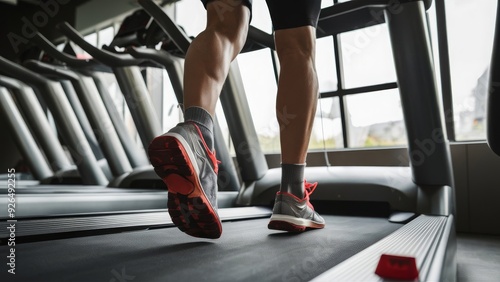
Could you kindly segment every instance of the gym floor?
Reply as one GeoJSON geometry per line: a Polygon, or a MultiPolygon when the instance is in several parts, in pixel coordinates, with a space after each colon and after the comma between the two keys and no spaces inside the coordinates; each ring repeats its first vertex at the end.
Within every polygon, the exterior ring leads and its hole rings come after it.
{"type": "Polygon", "coordinates": [[[458,235],[457,257],[458,269],[458,282],[499,281],[500,281],[500,236],[493,236],[470,234],[465,234],[463,233],[458,235]]]}

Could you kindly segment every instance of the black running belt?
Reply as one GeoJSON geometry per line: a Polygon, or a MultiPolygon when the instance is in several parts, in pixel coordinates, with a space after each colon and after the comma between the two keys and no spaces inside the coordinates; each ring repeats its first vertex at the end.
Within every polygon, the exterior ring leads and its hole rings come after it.
{"type": "MultiPolygon", "coordinates": [[[[16,276],[12,275],[4,271],[0,272],[0,281],[307,281],[332,267],[396,230],[403,225],[390,223],[384,218],[375,218],[336,216],[325,216],[326,229],[310,231],[297,235],[267,229],[268,219],[262,219],[228,222],[223,223],[223,233],[221,238],[217,240],[199,239],[187,236],[176,228],[164,228],[151,230],[21,244],[16,245],[15,253],[16,261],[16,276]]],[[[0,253],[7,254],[9,246],[0,246],[0,253]]]]}

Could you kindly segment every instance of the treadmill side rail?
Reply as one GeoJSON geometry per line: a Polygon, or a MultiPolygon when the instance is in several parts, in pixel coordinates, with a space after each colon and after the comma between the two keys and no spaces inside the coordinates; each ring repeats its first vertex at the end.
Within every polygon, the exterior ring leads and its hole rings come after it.
{"type": "Polygon", "coordinates": [[[419,281],[456,281],[456,260],[455,262],[456,244],[454,226],[454,218],[452,214],[448,217],[442,216],[432,216],[422,215],[417,218],[380,241],[312,280],[313,282],[324,281],[384,281],[375,272],[379,259],[382,254],[388,254],[412,257],[416,258],[418,269],[420,274],[419,281]]]}

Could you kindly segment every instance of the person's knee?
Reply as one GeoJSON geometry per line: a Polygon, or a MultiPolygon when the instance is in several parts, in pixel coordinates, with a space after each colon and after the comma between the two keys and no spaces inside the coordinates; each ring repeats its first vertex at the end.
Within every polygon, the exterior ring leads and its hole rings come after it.
{"type": "Polygon", "coordinates": [[[250,11],[247,7],[243,5],[241,0],[213,0],[208,3],[207,8],[208,19],[207,20],[207,29],[228,40],[234,45],[241,49],[246,41],[250,16],[250,11]]]}
{"type": "Polygon", "coordinates": [[[315,51],[315,29],[310,26],[305,26],[303,27],[283,30],[279,30],[275,32],[276,50],[280,59],[280,60],[299,57],[302,58],[313,58],[315,51]]]}

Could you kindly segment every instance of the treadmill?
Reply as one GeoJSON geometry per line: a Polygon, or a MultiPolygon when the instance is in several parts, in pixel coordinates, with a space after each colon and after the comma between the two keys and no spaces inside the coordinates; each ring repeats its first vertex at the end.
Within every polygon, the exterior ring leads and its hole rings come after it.
{"type": "Polygon", "coordinates": [[[61,66],[56,66],[34,60],[30,60],[23,63],[26,67],[38,72],[43,75],[52,78],[70,81],[78,97],[89,120],[94,135],[98,137],[98,142],[110,167],[113,178],[119,177],[132,171],[132,167],[118,136],[112,122],[99,94],[93,79],[89,76],[85,76],[76,72],[61,66]]]}
{"type": "MultiPolygon", "coordinates": [[[[172,280],[241,281],[314,280],[321,281],[382,281],[374,272],[381,254],[402,255],[415,259],[421,281],[456,281],[453,185],[449,151],[436,89],[425,17],[425,11],[430,1],[401,1],[401,12],[397,14],[385,13],[385,20],[389,25],[409,142],[409,152],[418,150],[415,140],[432,140],[436,130],[443,134],[443,142],[435,142],[435,152],[417,163],[411,157],[412,165],[410,169],[327,167],[310,168],[307,172],[308,177],[320,183],[311,200],[326,220],[326,229],[297,234],[266,230],[270,204],[279,185],[280,169],[271,169],[258,179],[251,181],[239,192],[238,204],[250,207],[220,209],[224,232],[218,241],[189,237],[177,230],[169,220],[166,212],[135,214],[49,218],[37,219],[29,218],[17,220],[15,255],[18,261],[18,272],[15,277],[2,271],[0,277],[23,281],[48,280],[105,281],[167,281],[172,280]],[[337,215],[329,215],[329,211],[346,203],[350,206],[355,197],[372,216],[360,212],[356,214],[334,211],[337,215]],[[425,110],[431,113],[427,116],[418,116],[425,110]],[[367,201],[377,204],[375,210],[367,201]]],[[[319,23],[322,31],[328,32],[328,26],[356,28],[363,25],[372,13],[388,10],[391,1],[369,1],[360,0],[340,3],[322,10],[319,23]],[[346,24],[346,19],[359,19],[356,23],[346,24]]],[[[169,35],[170,28],[162,25],[161,9],[150,0],[139,0],[140,4],[152,14],[169,35]]],[[[5,245],[9,236],[5,226],[13,222],[2,222],[0,237],[5,245]]],[[[241,95],[232,90],[233,100],[242,99],[241,95]]],[[[10,247],[2,245],[0,251],[7,253],[10,247]]],[[[405,266],[396,262],[394,268],[405,266]]]]}
{"type": "Polygon", "coordinates": [[[45,112],[33,89],[21,81],[6,76],[0,75],[0,85],[2,88],[2,103],[1,107],[17,145],[35,180],[29,180],[21,178],[17,183],[19,187],[43,184],[60,184],[64,185],[81,184],[82,181],[76,168],[71,162],[65,152],[55,132],[50,124],[45,112]]]}
{"type": "MultiPolygon", "coordinates": [[[[38,33],[33,37],[32,42],[34,43],[44,51],[44,56],[51,56],[54,62],[59,62],[62,64],[45,65],[44,67],[52,68],[51,71],[56,72],[57,68],[65,67],[64,70],[70,70],[78,73],[73,73],[70,77],[81,75],[92,77],[99,94],[100,98],[94,96],[95,89],[87,80],[83,84],[90,84],[86,87],[77,87],[82,90],[80,94],[84,100],[101,99],[105,107],[107,114],[102,109],[102,106],[99,106],[100,110],[95,115],[108,115],[114,127],[113,131],[115,131],[127,156],[132,168],[137,168],[143,166],[149,165],[149,161],[144,152],[140,152],[131,136],[127,132],[125,124],[122,118],[118,112],[110,94],[105,86],[103,80],[98,74],[111,71],[101,64],[91,59],[83,60],[60,51],[48,40],[42,34],[38,33]],[[89,90],[91,97],[86,97],[89,90]]],[[[79,83],[78,79],[74,79],[75,83],[79,83]]],[[[95,111],[95,109],[89,109],[89,111],[95,111]]]]}
{"type": "Polygon", "coordinates": [[[97,160],[90,146],[75,114],[72,110],[68,100],[61,85],[54,81],[49,80],[20,66],[0,56],[1,72],[4,74],[23,81],[36,89],[47,105],[53,115],[60,134],[64,142],[68,147],[73,159],[74,159],[85,184],[99,184],[103,185],[107,183],[107,179],[97,162],[97,160]]]}

